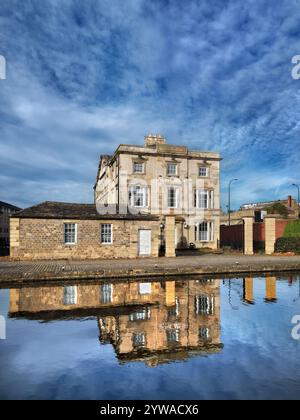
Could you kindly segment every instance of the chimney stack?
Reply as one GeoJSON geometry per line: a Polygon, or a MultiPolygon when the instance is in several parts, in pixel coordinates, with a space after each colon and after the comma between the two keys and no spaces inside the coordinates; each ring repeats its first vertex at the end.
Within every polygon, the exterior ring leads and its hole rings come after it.
{"type": "Polygon", "coordinates": [[[159,134],[153,134],[151,133],[146,136],[145,137],[145,147],[156,147],[157,145],[161,145],[166,144],[166,138],[159,134]]]}
{"type": "Polygon", "coordinates": [[[291,208],[292,208],[293,202],[292,196],[290,194],[288,197],[288,207],[291,208]]]}

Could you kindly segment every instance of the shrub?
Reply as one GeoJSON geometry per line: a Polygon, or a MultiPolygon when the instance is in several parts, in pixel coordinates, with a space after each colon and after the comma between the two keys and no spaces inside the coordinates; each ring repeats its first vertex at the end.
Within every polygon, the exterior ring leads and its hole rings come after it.
{"type": "Polygon", "coordinates": [[[288,223],[285,229],[284,234],[283,236],[286,238],[290,238],[294,237],[299,238],[300,236],[300,219],[299,221],[295,221],[288,223]]]}
{"type": "Polygon", "coordinates": [[[275,247],[275,251],[278,252],[294,252],[298,254],[300,254],[300,237],[285,237],[277,239],[275,247]]]}
{"type": "Polygon", "coordinates": [[[264,208],[264,210],[269,214],[278,214],[284,217],[284,218],[288,217],[288,210],[286,206],[280,202],[276,202],[264,208]]]}

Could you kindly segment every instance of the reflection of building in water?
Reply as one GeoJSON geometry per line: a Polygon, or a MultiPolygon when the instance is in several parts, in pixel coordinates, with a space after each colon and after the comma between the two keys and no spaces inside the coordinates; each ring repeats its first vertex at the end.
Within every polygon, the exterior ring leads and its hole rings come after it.
{"type": "Polygon", "coordinates": [[[220,280],[191,280],[189,281],[132,282],[72,285],[61,286],[29,287],[10,290],[10,317],[23,317],[44,320],[59,319],[67,317],[72,318],[78,316],[97,316],[101,343],[112,343],[120,360],[145,360],[150,366],[161,362],[187,358],[194,352],[214,353],[222,347],[220,336],[220,280]]]}
{"type": "MultiPolygon", "coordinates": [[[[277,294],[276,277],[267,276],[265,280],[266,287],[265,302],[270,303],[278,302],[277,301],[277,294]]],[[[244,279],[243,283],[244,293],[243,298],[244,302],[250,304],[254,304],[255,300],[253,288],[254,287],[253,278],[249,277],[244,279]]]]}
{"type": "Polygon", "coordinates": [[[116,307],[120,308],[129,305],[140,305],[159,302],[160,287],[159,283],[138,283],[125,282],[121,283],[84,284],[60,286],[30,287],[24,287],[20,289],[11,289],[10,294],[10,312],[12,316],[21,314],[43,319],[43,317],[54,317],[79,315],[87,313],[96,316],[100,310],[116,307]]]}
{"type": "Polygon", "coordinates": [[[267,277],[266,280],[266,302],[277,302],[277,294],[276,281],[276,277],[267,277]]]}
{"type": "MultiPolygon", "coordinates": [[[[155,365],[162,362],[187,358],[193,352],[201,352],[212,353],[218,351],[222,347],[220,339],[220,284],[218,280],[193,280],[180,282],[166,281],[161,284],[157,283],[159,290],[158,296],[159,300],[157,304],[146,308],[140,308],[128,315],[122,314],[98,317],[101,344],[109,343],[113,344],[118,358],[123,361],[136,360],[144,360],[150,365],[155,365]]],[[[152,296],[151,289],[148,295],[152,296]]],[[[138,287],[144,287],[142,283],[138,287]]]]}
{"type": "MultiPolygon", "coordinates": [[[[246,277],[243,279],[231,279],[223,280],[225,286],[228,290],[228,301],[234,310],[239,308],[234,305],[233,298],[233,291],[237,298],[245,303],[250,305],[254,305],[256,301],[257,297],[254,288],[254,277],[246,277]]],[[[277,278],[269,275],[264,279],[260,279],[261,282],[265,282],[265,297],[264,301],[267,303],[277,303],[277,278]]],[[[289,278],[289,282],[291,281],[289,278]]]]}
{"type": "Polygon", "coordinates": [[[244,301],[247,303],[252,304],[254,303],[253,286],[253,278],[249,277],[244,279],[244,301]]]}

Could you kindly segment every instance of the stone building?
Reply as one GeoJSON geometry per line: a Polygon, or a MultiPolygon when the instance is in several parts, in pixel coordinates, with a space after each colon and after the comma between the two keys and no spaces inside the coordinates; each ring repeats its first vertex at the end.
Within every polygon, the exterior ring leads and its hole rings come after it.
{"type": "Polygon", "coordinates": [[[158,218],[150,215],[121,215],[117,214],[111,215],[99,215],[93,204],[75,204],[46,202],[17,213],[11,218],[11,257],[24,260],[41,259],[94,259],[133,258],[147,256],[158,257],[159,223],[158,218]],[[140,238],[145,232],[150,233],[147,247],[139,248],[140,238]]]}
{"type": "Polygon", "coordinates": [[[158,256],[164,248],[166,257],[175,257],[175,248],[188,247],[192,242],[197,247],[218,248],[220,235],[220,187],[219,183],[220,157],[218,153],[189,151],[187,147],[168,145],[162,136],[146,136],[144,146],[130,146],[120,145],[113,156],[101,156],[96,183],[94,188],[95,200],[94,204],[81,204],[45,202],[14,214],[11,218],[11,257],[17,259],[82,259],[154,257],[158,256]]]}
{"type": "Polygon", "coordinates": [[[112,344],[119,360],[123,362],[135,360],[143,361],[150,366],[169,361],[185,359],[196,352],[200,352],[204,354],[218,352],[222,348],[221,337],[220,312],[220,280],[214,280],[154,281],[146,280],[142,282],[134,282],[126,281],[109,283],[85,284],[57,286],[25,287],[10,290],[10,308],[9,317],[14,318],[19,317],[49,321],[56,319],[87,317],[85,316],[97,317],[101,344],[112,344]]]}
{"type": "Polygon", "coordinates": [[[166,139],[159,135],[150,135],[145,137],[144,146],[120,145],[112,156],[101,156],[95,187],[95,202],[99,211],[113,213],[117,212],[158,216],[162,227],[162,244],[165,236],[164,227],[167,216],[174,216],[176,221],[174,229],[174,239],[177,248],[185,247],[192,243],[198,248],[205,247],[214,249],[218,248],[219,240],[220,210],[220,157],[219,153],[192,151],[184,146],[175,146],[166,143],[166,139]]]}
{"type": "Polygon", "coordinates": [[[9,222],[10,216],[17,212],[21,210],[21,209],[13,205],[0,201],[0,256],[7,255],[9,254],[10,232],[10,224],[9,222]]]}

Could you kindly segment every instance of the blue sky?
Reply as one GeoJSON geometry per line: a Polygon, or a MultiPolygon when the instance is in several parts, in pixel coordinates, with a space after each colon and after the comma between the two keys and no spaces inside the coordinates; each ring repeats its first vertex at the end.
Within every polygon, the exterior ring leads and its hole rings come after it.
{"type": "Polygon", "coordinates": [[[0,200],[26,206],[46,200],[91,202],[99,155],[112,152],[119,143],[141,144],[147,132],[163,133],[170,143],[187,145],[193,149],[219,151],[222,155],[222,204],[225,209],[228,180],[234,176],[241,180],[233,188],[233,206],[238,207],[245,202],[285,197],[289,193],[296,193],[288,186],[293,182],[299,182],[300,96],[300,80],[293,80],[291,58],[300,52],[300,0],[267,1],[259,0],[190,0],[186,1],[130,0],[1,0],[0,17],[0,52],[7,60],[7,79],[0,82],[0,200]]]}

